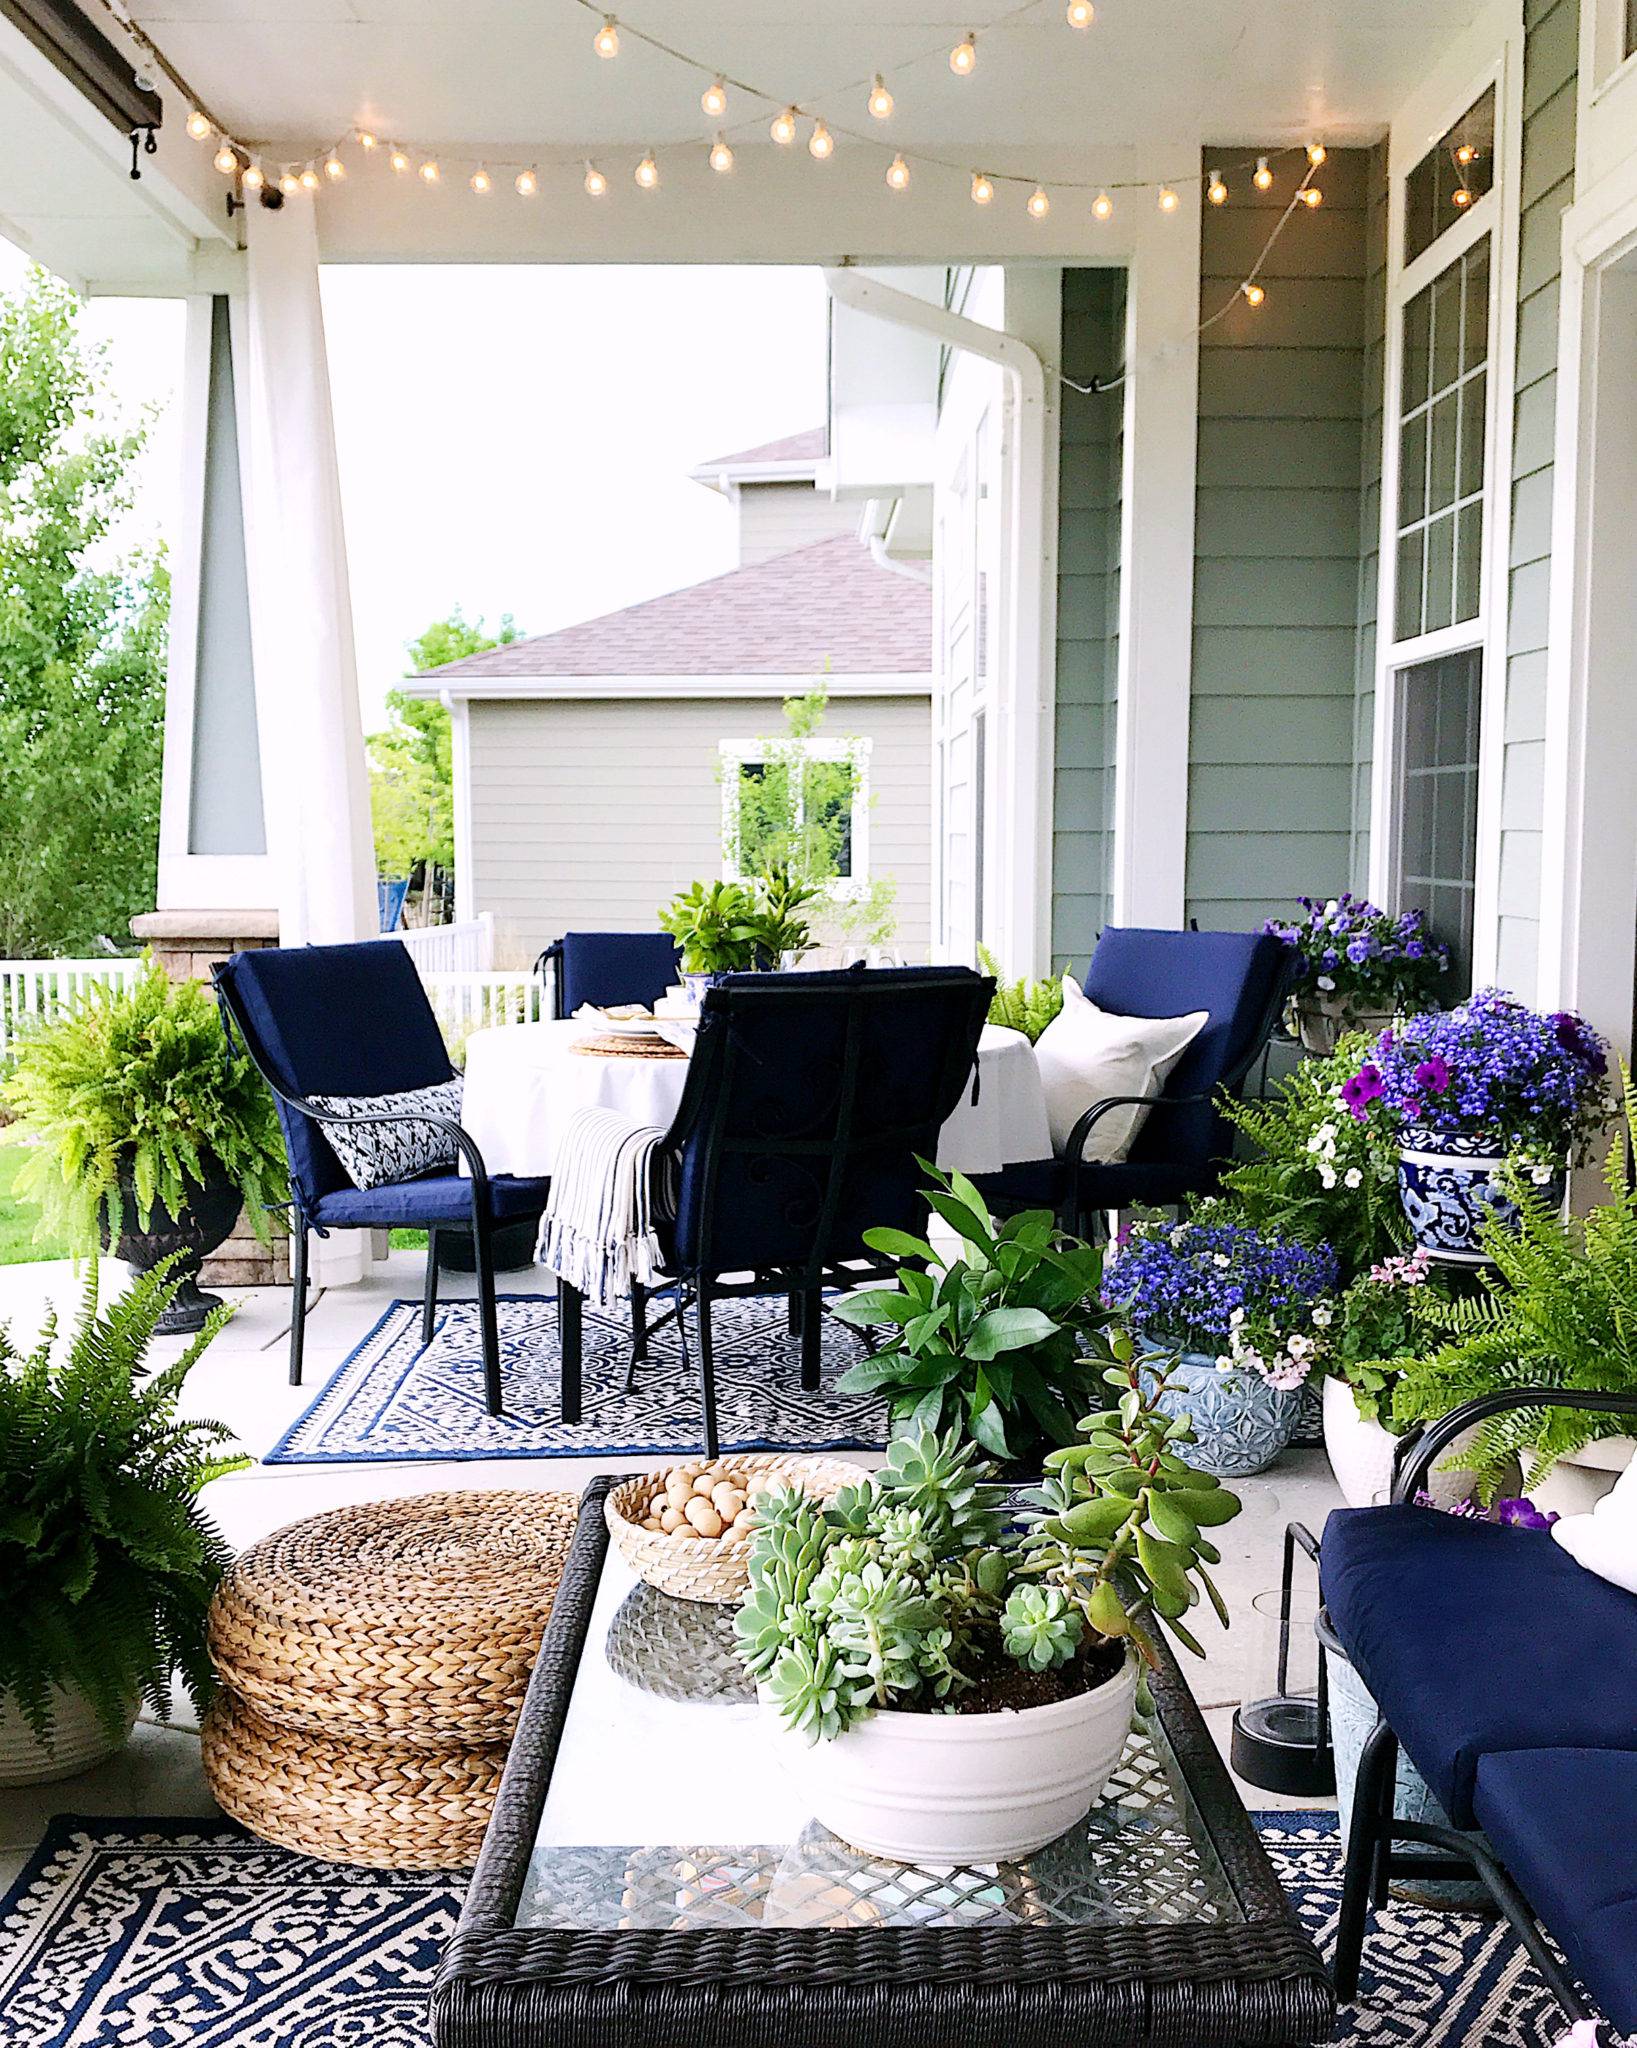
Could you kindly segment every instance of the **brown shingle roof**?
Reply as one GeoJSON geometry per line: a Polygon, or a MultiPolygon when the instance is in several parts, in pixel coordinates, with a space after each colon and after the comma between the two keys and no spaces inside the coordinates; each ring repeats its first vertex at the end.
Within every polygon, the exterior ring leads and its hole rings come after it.
{"type": "Polygon", "coordinates": [[[821,425],[747,450],[712,458],[698,466],[699,470],[708,471],[775,463],[819,462],[828,456],[828,428],[821,425]]]}
{"type": "Polygon", "coordinates": [[[481,679],[604,676],[666,676],[928,674],[931,668],[932,596],[928,586],[875,564],[865,544],[842,534],[554,633],[513,642],[430,671],[421,681],[466,684],[481,679]]]}

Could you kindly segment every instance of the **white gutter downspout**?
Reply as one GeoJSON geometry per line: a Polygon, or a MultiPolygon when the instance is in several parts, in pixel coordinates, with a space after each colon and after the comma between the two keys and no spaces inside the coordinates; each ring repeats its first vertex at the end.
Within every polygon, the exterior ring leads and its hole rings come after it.
{"type": "Polygon", "coordinates": [[[1047,493],[1054,460],[1046,371],[1040,356],[1026,342],[875,281],[859,270],[845,266],[824,270],[826,287],[834,300],[854,311],[910,328],[997,366],[1007,378],[1015,425],[1010,452],[1009,496],[1011,501],[1007,652],[1002,678],[1011,686],[1002,706],[1003,750],[999,824],[1003,833],[1006,912],[1002,963],[1013,973],[1037,974],[1049,968],[1049,907],[1055,702],[1056,537],[1047,520],[1047,493]]]}

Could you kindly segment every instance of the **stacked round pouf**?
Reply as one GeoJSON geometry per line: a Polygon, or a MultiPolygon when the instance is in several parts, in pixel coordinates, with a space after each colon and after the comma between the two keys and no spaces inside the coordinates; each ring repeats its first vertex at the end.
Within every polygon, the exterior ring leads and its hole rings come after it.
{"type": "Polygon", "coordinates": [[[206,1779],[223,1810],[265,1839],[321,1858],[395,1870],[461,1868],[476,1860],[521,1702],[576,1525],[579,1501],[567,1493],[470,1491],[417,1496],[335,1510],[281,1530],[243,1552],[217,1592],[209,1618],[210,1647],[222,1688],[205,1719],[202,1741],[206,1779]]]}

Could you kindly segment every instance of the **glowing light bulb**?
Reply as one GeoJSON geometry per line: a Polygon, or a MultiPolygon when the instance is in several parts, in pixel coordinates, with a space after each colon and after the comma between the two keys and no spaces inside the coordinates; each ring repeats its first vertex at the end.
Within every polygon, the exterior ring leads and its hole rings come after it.
{"type": "Polygon", "coordinates": [[[1460,210],[1472,206],[1474,199],[1474,194],[1470,189],[1463,186],[1456,189],[1451,195],[1451,203],[1460,210]]]}
{"type": "Polygon", "coordinates": [[[701,108],[709,118],[720,118],[727,111],[728,97],[724,81],[719,78],[711,83],[701,95],[701,108]]]}
{"type": "Polygon", "coordinates": [[[539,189],[537,172],[531,168],[526,168],[518,173],[514,181],[515,190],[520,197],[528,198],[536,195],[539,189]]]}
{"type": "Polygon", "coordinates": [[[1114,210],[1114,203],[1107,191],[1100,191],[1092,203],[1091,210],[1093,217],[1100,222],[1105,222],[1112,217],[1114,210]]]}
{"type": "Polygon", "coordinates": [[[309,164],[302,171],[299,176],[299,185],[304,189],[311,191],[317,191],[321,185],[321,181],[316,170],[309,164]]]}
{"type": "Polygon", "coordinates": [[[959,76],[970,75],[975,68],[977,60],[975,32],[970,32],[950,51],[949,62],[951,70],[959,76]]]}
{"type": "Polygon", "coordinates": [[[346,166],[336,153],[332,152],[327,158],[324,166],[325,172],[332,182],[338,182],[346,177],[346,166]]]}
{"type": "Polygon", "coordinates": [[[1176,211],[1180,203],[1177,192],[1169,186],[1163,186],[1160,190],[1158,196],[1158,205],[1161,212],[1169,214],[1176,211]]]}
{"type": "Polygon", "coordinates": [[[975,172],[971,181],[970,195],[973,202],[979,205],[988,205],[994,197],[994,186],[990,177],[982,172],[975,172]]]}
{"type": "Polygon", "coordinates": [[[894,110],[894,98],[880,73],[875,75],[867,104],[869,113],[876,119],[884,120],[890,117],[894,110]]]}
{"type": "Polygon", "coordinates": [[[1312,141],[1306,147],[1307,161],[1315,168],[1320,166],[1327,160],[1327,151],[1322,142],[1312,141]]]}
{"type": "Polygon", "coordinates": [[[1268,191],[1274,183],[1274,175],[1265,156],[1259,156],[1252,181],[1258,190],[1268,191]]]}
{"type": "Polygon", "coordinates": [[[901,155],[897,155],[889,166],[885,175],[888,186],[895,191],[905,191],[910,183],[910,167],[901,155]]]}
{"type": "Polygon", "coordinates": [[[1265,290],[1259,283],[1247,282],[1241,288],[1247,303],[1253,308],[1262,306],[1266,296],[1265,290]]]}
{"type": "Polygon", "coordinates": [[[265,174],[258,165],[251,163],[244,168],[241,181],[248,190],[259,190],[265,185],[265,174]]]}
{"type": "Polygon", "coordinates": [[[378,140],[372,131],[358,131],[357,139],[361,147],[366,151],[373,151],[378,145],[378,140]]]}
{"type": "Polygon", "coordinates": [[[1302,188],[1299,194],[1301,203],[1310,209],[1315,209],[1321,205],[1323,200],[1322,190],[1315,186],[1309,185],[1302,188]]]}
{"type": "Polygon", "coordinates": [[[294,172],[286,171],[279,178],[279,189],[287,196],[291,196],[300,190],[300,183],[294,172]]]}
{"type": "Polygon", "coordinates": [[[599,57],[606,59],[616,58],[619,53],[620,42],[615,19],[611,16],[605,16],[602,25],[594,38],[594,47],[599,57]]]}
{"type": "Polygon", "coordinates": [[[492,189],[492,179],[485,169],[480,166],[473,173],[469,181],[470,189],[479,196],[487,195],[492,189]]]}
{"type": "Polygon", "coordinates": [[[1087,29],[1093,25],[1095,18],[1095,9],[1091,0],[1069,0],[1066,9],[1066,19],[1069,26],[1082,30],[1087,29]]]}
{"type": "Polygon", "coordinates": [[[186,125],[188,134],[195,140],[205,140],[213,133],[211,122],[200,112],[194,109],[187,118],[186,125]]]}
{"type": "Polygon", "coordinates": [[[429,185],[439,183],[441,176],[441,170],[436,160],[430,158],[420,163],[419,172],[421,179],[429,185]]]}
{"type": "Polygon", "coordinates": [[[719,133],[709,153],[709,162],[712,170],[722,174],[732,172],[734,165],[734,153],[723,135],[719,133]]]}
{"type": "Polygon", "coordinates": [[[607,178],[595,165],[587,162],[583,182],[585,193],[594,198],[599,198],[605,195],[608,189],[607,178]]]}
{"type": "Polygon", "coordinates": [[[1229,191],[1218,170],[1212,169],[1208,175],[1208,186],[1207,195],[1210,203],[1214,206],[1221,206],[1228,201],[1229,191]]]}
{"type": "Polygon", "coordinates": [[[659,173],[657,163],[650,151],[641,159],[634,172],[634,180],[640,188],[646,190],[656,189],[659,184],[659,173]]]}
{"type": "Polygon", "coordinates": [[[1043,187],[1037,187],[1026,202],[1026,210],[1033,219],[1039,220],[1044,218],[1050,210],[1050,198],[1043,187]]]}
{"type": "Polygon", "coordinates": [[[789,146],[794,142],[797,132],[796,109],[791,105],[781,110],[774,118],[770,125],[770,134],[773,141],[782,146],[789,146]]]}
{"type": "Polygon", "coordinates": [[[807,145],[809,152],[815,159],[822,160],[828,159],[833,153],[835,145],[833,137],[822,119],[817,119],[807,145]]]}
{"type": "Polygon", "coordinates": [[[1478,152],[1475,145],[1468,143],[1462,143],[1455,151],[1455,162],[1462,167],[1466,167],[1476,160],[1478,152]]]}
{"type": "Polygon", "coordinates": [[[411,167],[410,160],[407,154],[400,148],[394,146],[390,152],[389,159],[390,165],[394,173],[401,174],[407,173],[411,167]]]}
{"type": "Polygon", "coordinates": [[[224,174],[231,174],[237,167],[237,157],[232,149],[224,144],[216,153],[213,160],[215,169],[224,174]]]}

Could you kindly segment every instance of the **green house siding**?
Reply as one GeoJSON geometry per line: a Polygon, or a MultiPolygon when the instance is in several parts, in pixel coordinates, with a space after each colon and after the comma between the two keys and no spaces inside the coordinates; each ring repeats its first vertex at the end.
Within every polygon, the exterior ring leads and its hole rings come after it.
{"type": "MultiPolygon", "coordinates": [[[[1059,553],[1051,942],[1054,963],[1084,965],[1109,914],[1118,651],[1121,453],[1123,402],[1120,392],[1097,396],[1077,392],[1064,383],[1061,410],[1059,553]]],[[[1116,270],[1068,269],[1063,273],[1061,362],[1066,377],[1082,383],[1118,373],[1123,357],[1125,274],[1116,270]]]]}
{"type": "MultiPolygon", "coordinates": [[[[1330,893],[1346,887],[1353,858],[1361,571],[1361,476],[1365,478],[1365,368],[1371,323],[1372,159],[1368,151],[1333,151],[1319,176],[1324,205],[1291,221],[1261,272],[1267,301],[1255,310],[1235,294],[1290,197],[1294,160],[1278,156],[1278,181],[1267,195],[1236,177],[1229,205],[1207,211],[1202,225],[1201,336],[1186,889],[1188,914],[1207,927],[1251,928],[1302,893],[1330,893]]],[[[1243,160],[1244,148],[1206,151],[1205,163],[1243,160]]]]}
{"type": "Polygon", "coordinates": [[[1536,985],[1539,937],[1545,689],[1555,421],[1561,214],[1574,198],[1579,0],[1529,0],[1526,14],[1516,368],[1512,461],[1506,688],[1498,891],[1497,974],[1501,983],[1528,993],[1536,985]]]}

